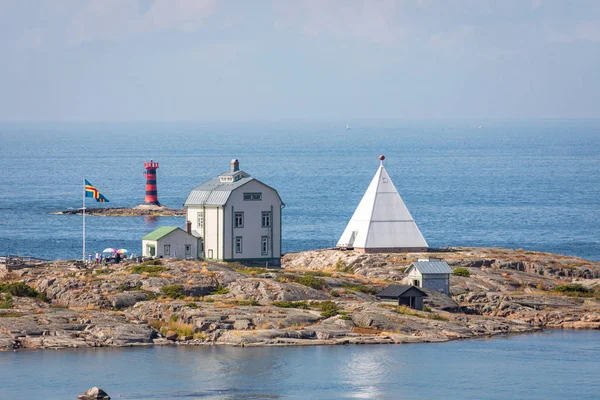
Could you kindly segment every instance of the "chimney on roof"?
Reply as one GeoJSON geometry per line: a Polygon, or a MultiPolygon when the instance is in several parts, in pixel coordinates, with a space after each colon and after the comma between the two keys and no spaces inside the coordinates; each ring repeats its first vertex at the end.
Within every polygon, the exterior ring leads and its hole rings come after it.
{"type": "Polygon", "coordinates": [[[231,172],[235,172],[239,171],[239,161],[236,159],[232,159],[230,163],[231,167],[231,172]]]}
{"type": "Polygon", "coordinates": [[[186,223],[186,232],[189,234],[191,234],[191,225],[192,225],[191,221],[187,220],[186,223]]]}

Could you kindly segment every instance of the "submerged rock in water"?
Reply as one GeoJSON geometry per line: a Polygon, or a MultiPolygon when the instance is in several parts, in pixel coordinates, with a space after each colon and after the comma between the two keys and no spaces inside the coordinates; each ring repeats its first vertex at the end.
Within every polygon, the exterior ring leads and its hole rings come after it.
{"type": "Polygon", "coordinates": [[[89,389],[82,395],[79,395],[78,398],[80,400],[110,400],[110,396],[104,391],[101,389],[97,387],[93,387],[89,389]]]}

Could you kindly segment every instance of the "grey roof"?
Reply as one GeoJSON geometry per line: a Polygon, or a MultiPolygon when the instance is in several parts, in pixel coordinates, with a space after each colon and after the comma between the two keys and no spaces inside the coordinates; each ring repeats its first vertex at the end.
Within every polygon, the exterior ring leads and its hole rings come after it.
{"type": "Polygon", "coordinates": [[[438,261],[430,262],[413,262],[410,266],[414,266],[417,270],[423,274],[448,274],[452,273],[452,269],[448,265],[446,262],[438,261]]]}
{"type": "Polygon", "coordinates": [[[255,179],[248,174],[242,171],[236,171],[234,174],[228,171],[203,183],[191,191],[183,206],[198,205],[213,205],[220,206],[225,205],[233,191],[238,188],[252,181],[256,181],[270,188],[269,186],[255,179]],[[221,182],[220,176],[230,176],[241,172],[243,177],[233,182],[221,182]]]}
{"type": "Polygon", "coordinates": [[[412,288],[422,293],[425,298],[427,294],[416,286],[409,285],[395,284],[396,285],[391,285],[387,287],[376,295],[377,297],[392,298],[396,298],[400,296],[412,288]]]}

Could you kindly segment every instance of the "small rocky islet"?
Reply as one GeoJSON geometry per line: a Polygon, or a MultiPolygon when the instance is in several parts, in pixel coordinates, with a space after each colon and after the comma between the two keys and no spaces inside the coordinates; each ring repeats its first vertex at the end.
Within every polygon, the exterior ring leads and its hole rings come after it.
{"type": "Polygon", "coordinates": [[[247,268],[239,264],[186,260],[151,260],[141,263],[126,261],[120,264],[82,266],[76,262],[56,261],[0,270],[0,350],[55,348],[78,348],[165,345],[226,345],[243,346],[434,342],[537,331],[541,329],[600,329],[600,263],[577,258],[545,253],[488,248],[452,248],[434,255],[445,260],[456,272],[451,277],[451,296],[427,290],[424,312],[379,302],[374,295],[389,284],[403,282],[407,265],[427,254],[364,254],[330,249],[291,253],[284,256],[281,269],[247,268]]]}

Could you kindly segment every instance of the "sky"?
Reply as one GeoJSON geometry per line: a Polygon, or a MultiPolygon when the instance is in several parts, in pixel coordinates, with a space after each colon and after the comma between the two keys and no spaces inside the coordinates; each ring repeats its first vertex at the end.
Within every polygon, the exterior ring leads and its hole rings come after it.
{"type": "Polygon", "coordinates": [[[600,118],[600,1],[568,0],[177,0],[0,0],[0,121],[168,121],[183,120],[202,121],[408,119],[483,118],[600,118]]]}

